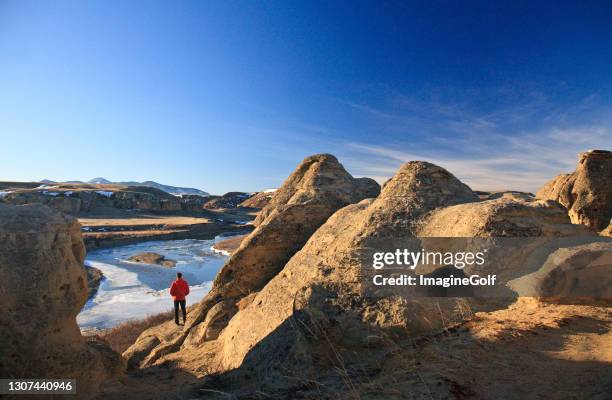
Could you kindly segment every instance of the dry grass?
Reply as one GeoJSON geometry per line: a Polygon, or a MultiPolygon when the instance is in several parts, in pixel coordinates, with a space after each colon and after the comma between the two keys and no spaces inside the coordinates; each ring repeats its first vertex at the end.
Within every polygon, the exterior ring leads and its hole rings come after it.
{"type": "Polygon", "coordinates": [[[174,319],[174,311],[173,310],[162,313],[148,316],[144,319],[127,321],[98,335],[97,336],[109,344],[111,348],[121,354],[122,353],[135,342],[139,335],[145,330],[149,328],[174,319]]]}

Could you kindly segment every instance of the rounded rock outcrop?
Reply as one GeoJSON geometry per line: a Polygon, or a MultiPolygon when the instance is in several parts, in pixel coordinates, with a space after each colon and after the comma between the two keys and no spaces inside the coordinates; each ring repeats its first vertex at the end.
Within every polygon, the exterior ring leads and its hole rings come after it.
{"type": "Polygon", "coordinates": [[[591,150],[581,154],[577,168],[573,173],[559,175],[539,190],[536,195],[539,198],[555,200],[567,208],[571,221],[576,224],[583,224],[596,231],[601,231],[609,225],[612,217],[612,175],[612,152],[604,150],[591,150]]]}
{"type": "Polygon", "coordinates": [[[538,200],[528,196],[508,194],[498,198],[469,204],[464,204],[443,208],[431,214],[421,222],[418,232],[419,237],[524,237],[556,237],[589,234],[583,227],[571,224],[564,208],[555,201],[547,200],[538,200]]]}
{"type": "Polygon", "coordinates": [[[86,302],[88,295],[87,278],[83,263],[85,251],[80,231],[80,226],[76,219],[41,205],[12,206],[0,204],[0,293],[0,376],[19,378],[75,378],[78,382],[77,390],[81,398],[86,398],[93,393],[101,382],[123,369],[120,356],[100,343],[86,341],[81,334],[76,322],[76,316],[86,302]]]}
{"type": "Polygon", "coordinates": [[[545,262],[537,271],[509,282],[510,286],[522,296],[536,297],[547,301],[595,304],[599,302],[609,305],[612,300],[612,241],[595,242],[571,247],[561,248],[549,255],[545,262]]]}
{"type": "MultiPolygon", "coordinates": [[[[422,247],[430,251],[473,252],[486,251],[487,255],[485,263],[469,265],[462,269],[467,274],[496,274],[498,286],[492,292],[500,296],[501,286],[509,280],[531,272],[545,261],[547,253],[559,247],[591,241],[594,235],[584,226],[571,223],[564,207],[552,200],[539,200],[527,195],[507,194],[499,198],[473,203],[457,205],[436,210],[428,215],[419,223],[418,234],[422,247]]],[[[431,272],[442,265],[428,265],[420,268],[422,273],[431,272]]]]}

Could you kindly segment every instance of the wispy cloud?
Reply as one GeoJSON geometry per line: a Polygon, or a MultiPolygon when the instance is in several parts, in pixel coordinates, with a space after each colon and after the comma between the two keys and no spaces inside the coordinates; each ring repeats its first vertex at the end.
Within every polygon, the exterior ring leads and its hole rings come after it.
{"type": "Polygon", "coordinates": [[[455,105],[434,101],[418,101],[405,97],[400,99],[405,108],[391,112],[366,105],[349,104],[355,109],[368,114],[380,122],[381,130],[397,131],[401,128],[408,133],[412,133],[410,141],[395,137],[385,142],[380,140],[384,135],[367,142],[351,142],[345,144],[342,157],[348,168],[357,175],[370,176],[382,181],[393,175],[402,163],[412,160],[425,160],[442,166],[475,189],[488,190],[512,189],[516,190],[535,191],[545,183],[560,173],[572,171],[577,163],[577,154],[591,148],[609,149],[612,142],[612,125],[603,112],[595,113],[591,97],[564,109],[556,108],[540,93],[531,93],[523,103],[498,108],[486,113],[475,113],[463,105],[455,105]]]}
{"type": "Polygon", "coordinates": [[[578,153],[594,148],[609,149],[612,141],[612,106],[592,95],[562,104],[537,90],[518,91],[512,87],[482,90],[470,89],[468,93],[455,93],[449,101],[448,90],[430,90],[427,95],[410,96],[386,91],[382,96],[367,96],[371,103],[334,99],[334,104],[341,108],[343,120],[321,119],[314,121],[297,121],[280,113],[272,120],[258,121],[251,125],[243,125],[232,128],[249,133],[254,138],[263,136],[272,139],[260,144],[255,140],[249,144],[258,155],[276,161],[281,169],[278,176],[261,178],[279,185],[295,166],[296,160],[317,152],[329,152],[335,154],[353,175],[372,177],[382,182],[394,175],[401,164],[411,160],[425,160],[442,166],[476,190],[520,190],[534,192],[556,175],[574,170],[578,153]],[[357,123],[346,122],[353,117],[357,123]]]}

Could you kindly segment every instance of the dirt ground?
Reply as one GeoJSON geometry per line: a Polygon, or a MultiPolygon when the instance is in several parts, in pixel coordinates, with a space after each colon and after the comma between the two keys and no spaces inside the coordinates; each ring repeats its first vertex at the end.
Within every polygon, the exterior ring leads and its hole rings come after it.
{"type": "Polygon", "coordinates": [[[245,394],[243,388],[254,382],[227,381],[205,378],[206,372],[202,365],[207,360],[195,354],[183,356],[184,361],[191,359],[194,363],[164,364],[142,370],[138,370],[107,386],[100,399],[172,399],[195,398],[228,399],[291,399],[295,398],[382,399],[609,399],[612,392],[612,308],[577,305],[540,304],[535,299],[521,299],[508,308],[493,312],[477,313],[472,320],[439,334],[395,344],[395,349],[381,358],[375,349],[365,349],[356,357],[365,362],[355,371],[350,364],[338,365],[322,373],[320,381],[307,383],[298,376],[287,376],[287,380],[295,383],[295,389],[275,391],[270,385],[267,391],[245,394]]]}

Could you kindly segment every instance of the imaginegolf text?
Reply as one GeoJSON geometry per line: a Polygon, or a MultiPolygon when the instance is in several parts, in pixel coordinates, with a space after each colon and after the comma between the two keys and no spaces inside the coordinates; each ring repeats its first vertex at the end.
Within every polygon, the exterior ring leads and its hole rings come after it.
{"type": "Polygon", "coordinates": [[[496,275],[488,275],[482,277],[478,275],[472,275],[468,277],[456,277],[452,276],[446,277],[429,277],[422,275],[415,276],[409,275],[402,275],[390,277],[385,277],[381,275],[374,275],[373,280],[374,285],[379,286],[437,286],[447,288],[453,286],[495,286],[496,275]]]}

